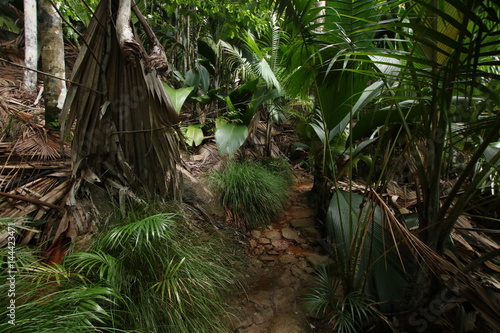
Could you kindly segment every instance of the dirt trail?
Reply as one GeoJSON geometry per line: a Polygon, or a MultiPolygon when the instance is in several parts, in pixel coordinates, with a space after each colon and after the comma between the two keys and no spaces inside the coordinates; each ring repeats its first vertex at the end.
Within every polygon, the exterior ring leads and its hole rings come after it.
{"type": "Polygon", "coordinates": [[[317,208],[311,193],[313,182],[302,175],[298,175],[299,179],[293,188],[290,198],[290,205],[285,211],[282,218],[266,228],[259,230],[252,230],[248,235],[249,249],[248,254],[250,263],[246,276],[246,294],[233,302],[237,319],[232,332],[241,333],[297,333],[314,332],[307,320],[302,299],[313,276],[314,267],[320,265],[328,259],[317,241],[320,237],[317,227],[316,214],[317,208]]]}

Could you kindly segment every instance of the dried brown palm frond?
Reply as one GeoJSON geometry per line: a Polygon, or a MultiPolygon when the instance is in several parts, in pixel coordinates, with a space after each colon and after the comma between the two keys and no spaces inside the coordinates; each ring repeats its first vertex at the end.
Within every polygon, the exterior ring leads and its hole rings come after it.
{"type": "Polygon", "coordinates": [[[13,152],[19,156],[31,159],[54,160],[64,157],[64,153],[61,153],[61,145],[58,141],[57,137],[50,133],[44,128],[40,126],[34,127],[27,127],[24,135],[13,143],[13,152]]]}
{"type": "Polygon", "coordinates": [[[42,113],[43,109],[30,105],[30,101],[25,100],[16,86],[0,86],[0,141],[5,142],[11,142],[15,141],[23,136],[23,134],[28,127],[37,126],[37,120],[35,115],[42,113]]]}
{"type": "MultiPolygon", "coordinates": [[[[69,188],[69,183],[67,180],[70,174],[69,164],[62,162],[57,163],[53,162],[54,165],[45,169],[38,169],[28,164],[26,169],[21,165],[2,168],[2,172],[10,171],[9,183],[7,182],[0,193],[0,208],[1,216],[17,217],[29,217],[34,220],[38,220],[42,219],[47,221],[47,227],[60,224],[54,222],[59,220],[64,217],[65,213],[64,205],[69,188]]],[[[35,227],[23,227],[24,222],[18,227],[23,233],[19,244],[27,244],[33,237],[41,235],[41,230],[35,227]]],[[[0,247],[5,245],[7,237],[6,231],[0,232],[0,247]]]]}
{"type": "MultiPolygon", "coordinates": [[[[0,139],[4,142],[11,142],[10,147],[12,155],[15,155],[17,160],[23,159],[36,160],[53,160],[61,158],[67,155],[64,150],[64,146],[61,145],[57,136],[50,132],[37,122],[33,113],[22,111],[30,108],[21,101],[11,96],[0,101],[0,139]]],[[[9,89],[0,89],[0,96],[9,95],[9,89]]]]}
{"type": "MultiPolygon", "coordinates": [[[[57,224],[64,215],[64,209],[62,209],[68,189],[68,184],[67,180],[70,174],[70,166],[69,161],[65,161],[66,153],[61,148],[58,137],[46,130],[38,121],[35,114],[41,113],[41,109],[30,105],[30,101],[24,100],[15,87],[0,87],[0,137],[1,141],[0,146],[0,216],[9,217],[28,217],[35,220],[45,219],[48,227],[57,224]]],[[[35,237],[40,238],[42,228],[26,225],[27,220],[19,220],[17,227],[22,233],[21,238],[17,241],[25,245],[35,237]]],[[[0,246],[5,245],[7,234],[1,231],[0,236],[0,246]]]]}
{"type": "MultiPolygon", "coordinates": [[[[456,266],[456,265],[438,254],[413,233],[395,217],[393,212],[382,198],[374,191],[370,191],[369,197],[376,202],[381,209],[391,235],[393,236],[394,244],[405,244],[408,248],[416,261],[425,269],[427,268],[445,287],[455,292],[457,297],[463,298],[471,303],[480,314],[496,329],[500,329],[500,319],[498,315],[497,307],[481,285],[472,275],[456,266]],[[395,240],[400,238],[402,242],[395,240]]],[[[422,286],[416,286],[417,288],[422,286]]]]}
{"type": "Polygon", "coordinates": [[[117,14],[119,2],[114,0],[103,0],[97,8],[87,31],[86,42],[75,64],[72,81],[63,112],[62,127],[63,133],[67,134],[76,120],[72,145],[73,176],[77,179],[85,179],[85,174],[92,173],[94,181],[110,183],[130,189],[135,193],[151,197],[155,195],[177,197],[180,186],[180,178],[176,170],[176,164],[179,158],[178,141],[176,134],[177,115],[163,88],[154,68],[147,67],[147,55],[136,34],[134,43],[125,43],[126,58],[117,37],[117,14]]]}

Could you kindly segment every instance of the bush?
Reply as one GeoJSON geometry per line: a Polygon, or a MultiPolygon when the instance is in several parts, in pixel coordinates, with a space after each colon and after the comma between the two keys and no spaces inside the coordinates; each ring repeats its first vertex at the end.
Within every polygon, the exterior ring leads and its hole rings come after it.
{"type": "MultiPolygon", "coordinates": [[[[7,322],[10,309],[5,305],[0,311],[4,319],[0,324],[0,332],[149,332],[173,333],[210,332],[228,332],[228,307],[224,299],[237,283],[239,274],[237,270],[239,258],[232,254],[231,242],[221,238],[220,234],[210,234],[210,230],[201,229],[180,214],[165,213],[166,206],[150,205],[146,207],[136,207],[120,219],[119,224],[103,232],[92,241],[88,250],[68,255],[63,265],[43,264],[36,251],[19,245],[13,258],[8,248],[0,248],[0,278],[5,282],[15,275],[15,295],[10,296],[12,287],[10,283],[0,283],[0,291],[7,306],[15,298],[15,326],[7,322]],[[16,273],[10,272],[13,260],[16,273]]],[[[0,228],[4,224],[0,217],[0,228]]]]}
{"type": "Polygon", "coordinates": [[[347,333],[365,332],[367,324],[371,323],[373,318],[378,313],[370,299],[357,290],[344,295],[339,293],[340,286],[339,279],[332,270],[322,266],[316,272],[316,277],[312,289],[305,299],[306,310],[314,317],[327,320],[329,325],[331,325],[332,332],[347,333]]]}
{"type": "Polygon", "coordinates": [[[219,196],[220,201],[224,208],[230,211],[236,219],[243,222],[248,229],[256,228],[268,225],[274,219],[278,218],[288,200],[287,195],[291,184],[293,180],[293,175],[286,162],[282,160],[265,160],[261,162],[240,161],[230,160],[221,172],[214,172],[211,176],[211,180],[219,196]]]}
{"type": "Polygon", "coordinates": [[[227,332],[227,328],[221,318],[226,317],[228,309],[224,301],[225,293],[231,290],[237,278],[234,259],[226,248],[202,230],[192,225],[188,230],[187,223],[181,216],[170,213],[159,213],[137,220],[138,214],[131,211],[130,217],[125,217],[124,223],[107,231],[95,242],[90,251],[72,254],[68,260],[70,267],[81,272],[91,281],[103,281],[120,297],[115,300],[115,307],[110,311],[114,317],[114,327],[142,332],[170,332],[174,333],[207,332],[227,332]]]}

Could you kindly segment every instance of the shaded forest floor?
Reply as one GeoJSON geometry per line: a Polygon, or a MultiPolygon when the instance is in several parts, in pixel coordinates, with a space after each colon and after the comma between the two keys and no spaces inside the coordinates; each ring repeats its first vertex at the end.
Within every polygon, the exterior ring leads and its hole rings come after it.
{"type": "Polygon", "coordinates": [[[282,218],[263,229],[251,230],[247,235],[247,242],[248,268],[244,284],[245,288],[245,293],[230,302],[235,309],[235,332],[246,333],[268,332],[273,333],[289,333],[312,332],[314,325],[310,324],[306,315],[303,302],[312,281],[314,269],[323,264],[327,264],[329,260],[326,251],[321,245],[321,235],[317,228],[317,203],[312,192],[313,181],[302,171],[296,171],[297,181],[293,187],[290,196],[290,204],[284,212],[282,218]]]}
{"type": "MultiPolygon", "coordinates": [[[[242,333],[264,332],[271,333],[282,333],[321,332],[321,327],[316,327],[313,319],[307,317],[303,308],[303,298],[313,277],[314,268],[328,261],[327,246],[323,243],[320,230],[321,226],[317,217],[317,198],[312,191],[313,181],[310,171],[298,164],[294,166],[296,182],[290,195],[290,202],[281,219],[262,229],[249,231],[239,240],[248,260],[243,293],[230,301],[235,310],[234,331],[242,333]]],[[[70,175],[69,146],[61,152],[57,133],[49,133],[43,127],[43,107],[39,96],[24,95],[19,89],[22,78],[22,69],[0,62],[0,128],[1,132],[0,153],[0,192],[4,193],[4,200],[0,202],[0,216],[31,216],[36,219],[55,220],[60,218],[56,208],[62,206],[66,188],[65,181],[70,175]]],[[[466,265],[483,254],[499,248],[497,233],[488,234],[477,230],[478,222],[465,218],[460,220],[452,237],[460,253],[454,259],[459,267],[466,265]]],[[[196,149],[194,154],[184,155],[185,179],[200,179],[207,170],[217,168],[221,161],[213,143],[209,142],[196,149]]],[[[476,278],[500,306],[498,275],[500,271],[497,260],[488,260],[474,274],[476,278]]],[[[225,213],[214,206],[210,193],[201,194],[195,183],[188,181],[185,200],[195,206],[205,203],[211,208],[204,207],[208,215],[222,217],[225,213]]],[[[415,195],[402,184],[396,184],[386,195],[387,200],[392,200],[397,209],[412,209],[415,204],[415,195]]],[[[283,130],[276,133],[275,140],[278,150],[289,152],[290,143],[297,139],[292,131],[283,130]]],[[[41,243],[50,239],[39,239],[37,233],[26,233],[19,244],[41,243]]],[[[54,236],[59,230],[52,230],[45,233],[47,237],[54,236]]],[[[489,229],[495,229],[488,225],[483,225],[489,229]]]]}

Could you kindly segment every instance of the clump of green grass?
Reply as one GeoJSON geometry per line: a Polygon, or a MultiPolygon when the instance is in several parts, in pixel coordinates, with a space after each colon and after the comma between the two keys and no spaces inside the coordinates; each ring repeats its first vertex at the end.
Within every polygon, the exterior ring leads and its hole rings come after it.
{"type": "Polygon", "coordinates": [[[287,195],[293,180],[293,175],[286,162],[282,160],[265,160],[261,162],[230,160],[221,172],[214,172],[210,178],[219,196],[221,204],[232,213],[234,217],[243,222],[248,229],[256,228],[266,226],[273,220],[278,218],[288,200],[287,195]]]}
{"type": "MultiPolygon", "coordinates": [[[[110,323],[111,315],[106,309],[111,305],[113,299],[117,297],[110,288],[89,282],[81,275],[55,263],[45,264],[39,255],[40,249],[31,249],[19,243],[14,246],[0,248],[0,279],[4,282],[0,283],[0,293],[3,305],[0,309],[0,333],[17,332],[22,333],[41,332],[45,333],[52,332],[60,333],[75,332],[95,332],[110,323]]],[[[0,217],[0,230],[8,230],[10,236],[15,237],[20,226],[32,223],[28,218],[0,217]]],[[[15,241],[8,239],[11,244],[15,241]]]]}

